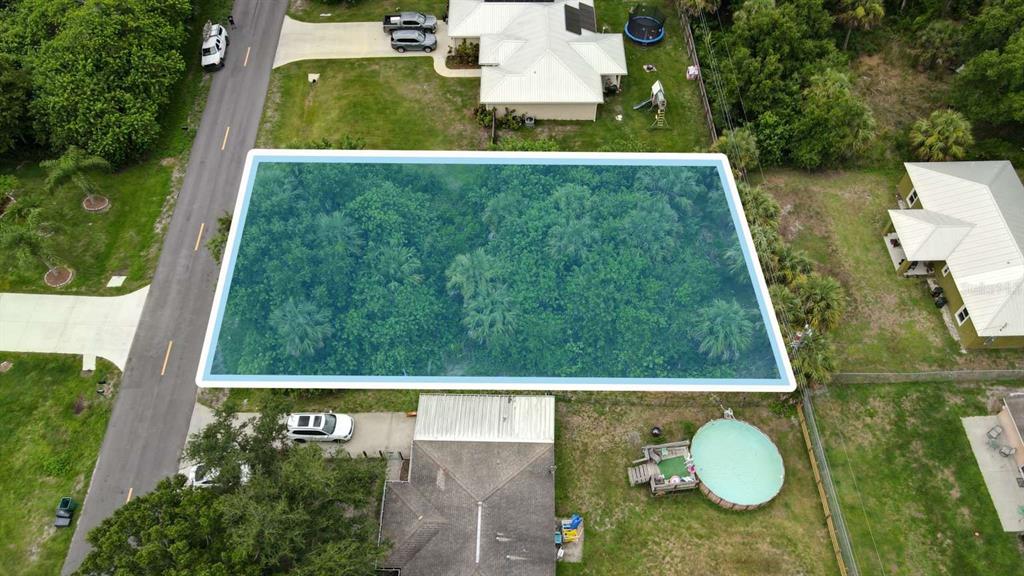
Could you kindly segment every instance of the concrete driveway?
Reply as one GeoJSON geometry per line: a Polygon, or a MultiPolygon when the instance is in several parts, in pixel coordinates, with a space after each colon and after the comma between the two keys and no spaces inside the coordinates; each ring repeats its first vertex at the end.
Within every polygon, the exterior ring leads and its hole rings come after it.
{"type": "MultiPolygon", "coordinates": [[[[319,444],[329,456],[335,456],[341,451],[347,452],[350,456],[359,458],[388,456],[409,458],[415,426],[415,417],[410,417],[401,412],[351,413],[355,423],[355,429],[352,440],[342,444],[324,443],[319,444]]],[[[196,402],[188,429],[189,436],[199,431],[214,420],[213,410],[196,402]]],[[[244,412],[235,414],[235,421],[240,424],[257,417],[259,413],[251,412],[244,412]]],[[[189,463],[182,459],[179,464],[179,469],[185,468],[189,463]]]]}
{"type": "Polygon", "coordinates": [[[149,289],[145,287],[130,294],[116,297],[92,297],[59,295],[0,293],[0,350],[16,352],[83,354],[83,369],[94,369],[96,356],[112,361],[123,372],[149,289]]]}
{"type": "Polygon", "coordinates": [[[295,20],[286,16],[281,31],[273,67],[277,68],[296,61],[323,59],[351,59],[393,57],[432,57],[436,73],[448,77],[480,77],[480,69],[448,69],[445,64],[448,42],[446,23],[439,22],[437,32],[438,49],[432,53],[414,52],[399,53],[391,48],[388,34],[383,32],[381,22],[308,23],[295,20]]]}

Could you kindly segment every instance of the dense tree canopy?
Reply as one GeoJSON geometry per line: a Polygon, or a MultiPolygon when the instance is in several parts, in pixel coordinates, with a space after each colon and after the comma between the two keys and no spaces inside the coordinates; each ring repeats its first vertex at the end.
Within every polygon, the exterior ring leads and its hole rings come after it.
{"type": "Polygon", "coordinates": [[[4,155],[29,138],[29,126],[28,109],[30,98],[31,84],[29,74],[25,71],[14,57],[0,53],[0,155],[4,155]]]}
{"type": "MultiPolygon", "coordinates": [[[[806,169],[834,165],[857,153],[874,133],[870,109],[853,91],[849,80],[842,71],[846,66],[843,56],[836,48],[832,30],[836,20],[825,8],[821,0],[746,0],[736,5],[732,26],[713,32],[713,42],[698,42],[702,59],[716,64],[710,73],[715,77],[709,95],[716,121],[721,126],[742,126],[752,130],[759,148],[759,161],[767,166],[793,161],[806,169]]],[[[874,0],[852,0],[839,5],[840,20],[852,28],[865,29],[877,24],[881,17],[882,5],[874,0]]]]}
{"type": "Polygon", "coordinates": [[[117,165],[140,155],[154,142],[159,132],[158,116],[170,97],[171,88],[186,69],[181,51],[186,37],[184,24],[192,13],[192,0],[14,0],[0,10],[0,154],[10,151],[13,143],[38,142],[58,153],[74,144],[117,165]]]}
{"type": "Polygon", "coordinates": [[[875,123],[871,110],[853,91],[849,78],[846,74],[834,69],[827,69],[811,78],[809,87],[804,90],[801,101],[801,114],[794,127],[797,138],[793,146],[792,155],[797,164],[806,168],[816,168],[822,166],[833,166],[863,149],[874,135],[875,123]]]}
{"type": "Polygon", "coordinates": [[[753,289],[739,246],[717,170],[706,168],[453,167],[300,165],[263,164],[253,190],[215,361],[215,371],[248,374],[328,374],[685,377],[774,374],[773,359],[753,289]],[[737,310],[730,348],[699,348],[710,333],[698,330],[696,321],[715,297],[737,310]]]}
{"type": "Polygon", "coordinates": [[[383,474],[380,461],[343,459],[327,460],[318,446],[291,447],[281,441],[282,426],[277,411],[267,410],[253,425],[237,426],[230,411],[219,413],[216,420],[192,439],[188,456],[218,471],[215,487],[196,489],[185,487],[182,475],[165,479],[151,492],[131,500],[87,536],[93,548],[77,572],[80,576],[115,574],[127,576],[214,576],[326,575],[367,576],[375,575],[375,563],[387,549],[376,545],[376,503],[383,474]],[[247,482],[241,482],[241,466],[245,465],[252,471],[247,482]]]}

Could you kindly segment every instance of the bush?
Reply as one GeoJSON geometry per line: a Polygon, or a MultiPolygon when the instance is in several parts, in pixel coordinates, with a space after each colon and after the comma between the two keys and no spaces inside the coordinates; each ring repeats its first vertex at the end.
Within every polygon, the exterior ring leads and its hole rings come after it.
{"type": "Polygon", "coordinates": [[[466,66],[476,66],[479,62],[479,44],[468,42],[464,41],[454,48],[450,56],[455,64],[466,66]]]}
{"type": "MultiPolygon", "coordinates": [[[[504,115],[497,117],[497,128],[502,129],[517,130],[523,127],[525,123],[525,115],[519,114],[515,114],[515,109],[504,108],[504,115]]],[[[495,113],[495,109],[487,107],[486,105],[481,103],[474,110],[474,116],[477,122],[481,127],[490,128],[494,119],[495,113]]]]}

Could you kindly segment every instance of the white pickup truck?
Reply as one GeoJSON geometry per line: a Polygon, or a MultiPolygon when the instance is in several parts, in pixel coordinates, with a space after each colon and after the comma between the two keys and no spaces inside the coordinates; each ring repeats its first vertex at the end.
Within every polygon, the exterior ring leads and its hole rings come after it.
{"type": "Polygon", "coordinates": [[[222,68],[225,64],[227,49],[230,42],[227,31],[222,25],[207,22],[204,28],[201,62],[204,70],[213,71],[222,68]]]}

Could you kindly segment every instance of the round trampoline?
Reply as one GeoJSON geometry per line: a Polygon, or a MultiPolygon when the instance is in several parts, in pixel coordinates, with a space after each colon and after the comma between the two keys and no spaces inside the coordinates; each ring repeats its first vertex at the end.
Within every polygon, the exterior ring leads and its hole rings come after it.
{"type": "Polygon", "coordinates": [[[644,46],[652,45],[661,41],[665,35],[664,24],[665,20],[659,10],[642,4],[632,7],[624,31],[625,35],[634,42],[644,46]]]}
{"type": "Polygon", "coordinates": [[[701,490],[709,499],[727,509],[748,510],[759,508],[773,499],[782,488],[785,473],[782,458],[776,446],[761,430],[743,421],[731,419],[717,419],[707,423],[699,429],[692,440],[691,451],[701,490]]]}

